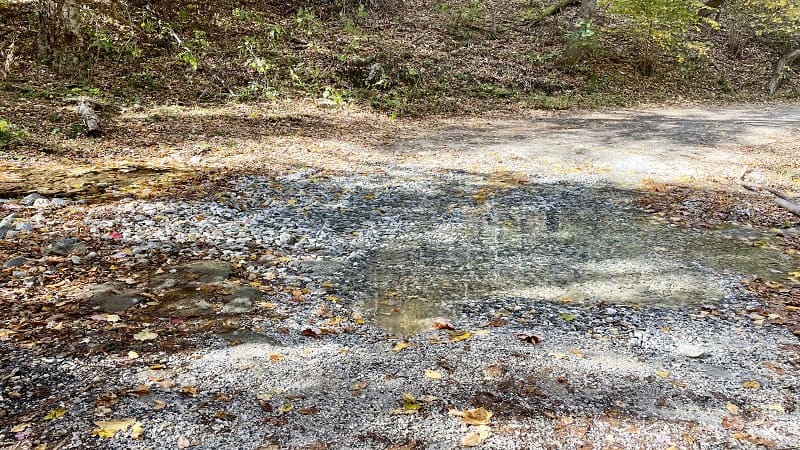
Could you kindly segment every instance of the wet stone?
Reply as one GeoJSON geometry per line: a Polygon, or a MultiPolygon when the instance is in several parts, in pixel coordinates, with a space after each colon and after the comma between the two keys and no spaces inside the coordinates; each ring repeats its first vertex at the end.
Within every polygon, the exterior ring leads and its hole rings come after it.
{"type": "Polygon", "coordinates": [[[243,330],[236,330],[217,334],[217,336],[225,340],[230,344],[243,343],[254,343],[275,345],[279,345],[279,341],[272,337],[267,335],[251,331],[252,330],[241,329],[243,330]]]}
{"type": "Polygon", "coordinates": [[[93,286],[91,301],[103,311],[109,313],[120,312],[138,304],[143,300],[135,291],[128,288],[125,284],[116,282],[111,282],[93,286]]]}
{"type": "Polygon", "coordinates": [[[262,295],[261,291],[254,288],[246,287],[236,286],[233,293],[228,296],[229,300],[228,301],[221,311],[222,314],[231,314],[246,313],[252,311],[254,307],[254,301],[262,295]]]}
{"type": "Polygon", "coordinates": [[[198,261],[190,263],[185,266],[181,270],[186,272],[192,278],[196,281],[202,283],[212,283],[224,281],[229,277],[233,269],[233,265],[223,261],[209,260],[207,261],[198,261]]]}
{"type": "Polygon", "coordinates": [[[72,254],[85,254],[87,250],[86,246],[82,244],[75,238],[62,238],[48,245],[45,251],[46,256],[47,255],[51,254],[59,256],[66,256],[72,254]]]}

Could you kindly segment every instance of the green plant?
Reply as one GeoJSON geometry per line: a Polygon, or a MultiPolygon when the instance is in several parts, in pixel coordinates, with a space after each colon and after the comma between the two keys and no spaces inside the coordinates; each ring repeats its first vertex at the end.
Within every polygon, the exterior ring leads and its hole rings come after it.
{"type": "Polygon", "coordinates": [[[321,23],[312,8],[300,7],[296,13],[294,21],[297,29],[308,37],[310,37],[319,31],[322,27],[321,23]]]}
{"type": "Polygon", "coordinates": [[[209,41],[207,39],[207,34],[201,30],[193,30],[193,39],[192,39],[185,42],[179,56],[182,61],[194,71],[199,69],[200,58],[206,51],[209,45],[209,41]]]}
{"type": "Polygon", "coordinates": [[[686,43],[686,34],[689,30],[698,28],[703,23],[714,24],[699,13],[706,8],[704,2],[697,0],[603,0],[601,5],[605,6],[610,14],[621,20],[622,24],[620,30],[638,41],[638,70],[645,75],[652,74],[660,56],[663,52],[674,53],[686,43]]]}
{"type": "Polygon", "coordinates": [[[452,3],[448,1],[441,3],[437,6],[437,11],[443,18],[449,33],[459,40],[470,40],[475,36],[476,32],[483,31],[485,25],[487,10],[485,6],[478,0],[470,0],[465,2],[452,3]]]}
{"type": "Polygon", "coordinates": [[[10,122],[5,119],[0,119],[0,148],[4,147],[24,137],[25,134],[24,131],[20,130],[10,122]]]}

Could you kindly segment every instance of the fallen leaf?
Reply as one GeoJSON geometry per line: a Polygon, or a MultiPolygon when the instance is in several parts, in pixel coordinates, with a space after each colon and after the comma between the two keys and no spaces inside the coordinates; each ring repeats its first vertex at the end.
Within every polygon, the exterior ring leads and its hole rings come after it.
{"type": "Polygon", "coordinates": [[[419,410],[421,406],[413,395],[407,393],[403,393],[401,398],[403,405],[403,409],[410,411],[415,411],[419,410]]]}
{"type": "Polygon", "coordinates": [[[785,370],[776,364],[776,363],[769,361],[762,363],[762,366],[771,370],[777,374],[777,375],[781,376],[785,375],[785,370]]]}
{"type": "Polygon", "coordinates": [[[302,329],[301,336],[303,336],[317,338],[319,338],[321,334],[322,333],[320,328],[316,327],[310,327],[303,330],[302,329]]]}
{"type": "Polygon", "coordinates": [[[126,418],[122,419],[114,419],[107,421],[95,421],[94,424],[99,428],[92,430],[91,434],[95,435],[99,437],[112,438],[118,431],[123,431],[132,426],[137,422],[134,418],[126,418]]]}
{"type": "Polygon", "coordinates": [[[399,352],[409,347],[410,344],[406,341],[401,341],[399,342],[398,342],[393,346],[392,351],[397,352],[399,352]]]}
{"type": "Polygon", "coordinates": [[[435,329],[453,330],[455,329],[451,323],[445,318],[440,317],[435,319],[432,326],[435,329]]]}
{"type": "Polygon", "coordinates": [[[167,403],[163,401],[158,400],[154,400],[153,405],[151,409],[154,411],[159,411],[165,409],[167,405],[167,403]]]}
{"type": "Polygon", "coordinates": [[[482,445],[491,435],[490,427],[483,425],[477,426],[474,430],[462,438],[461,445],[467,447],[476,447],[482,445]]]}
{"type": "Polygon", "coordinates": [[[62,417],[66,414],[67,410],[62,408],[57,408],[59,409],[53,409],[48,412],[44,417],[44,420],[53,420],[58,419],[62,417]]]}
{"type": "Polygon", "coordinates": [[[421,401],[422,402],[429,403],[434,401],[437,400],[437,397],[430,395],[422,395],[424,396],[420,396],[417,400],[421,401]]]}
{"type": "Polygon", "coordinates": [[[278,412],[282,414],[285,414],[291,412],[294,408],[294,406],[290,403],[286,403],[284,404],[278,408],[278,412]]]}
{"type": "Polygon", "coordinates": [[[192,445],[188,438],[187,439],[184,435],[180,435],[177,441],[177,445],[178,449],[182,450],[191,447],[192,445]]]}
{"type": "Polygon", "coordinates": [[[115,314],[97,314],[90,316],[90,319],[98,321],[105,321],[114,323],[120,321],[121,319],[119,315],[115,314]]]}
{"type": "Polygon", "coordinates": [[[779,412],[783,414],[786,412],[784,407],[782,404],[776,403],[772,403],[768,405],[768,409],[771,410],[779,412]]]}
{"type": "Polygon", "coordinates": [[[740,410],[738,406],[730,402],[726,404],[726,409],[733,415],[738,415],[740,410]]]}
{"type": "Polygon", "coordinates": [[[318,414],[319,413],[319,409],[317,407],[313,406],[311,407],[303,408],[298,410],[298,413],[302,415],[308,415],[313,416],[318,414]]]}
{"type": "Polygon", "coordinates": [[[569,359],[569,355],[563,353],[557,352],[549,352],[548,355],[553,357],[556,359],[569,359]]]}
{"type": "Polygon", "coordinates": [[[442,379],[442,375],[441,372],[435,370],[427,369],[423,372],[427,378],[434,379],[439,380],[437,379],[442,379]]]}
{"type": "Polygon", "coordinates": [[[461,330],[463,331],[452,331],[450,334],[450,342],[458,342],[467,340],[471,338],[472,334],[470,331],[466,330],[461,330]]]}
{"type": "Polygon", "coordinates": [[[364,389],[368,386],[368,381],[361,381],[353,383],[349,386],[348,390],[351,391],[360,391],[364,389]]]}
{"type": "Polygon", "coordinates": [[[271,362],[276,363],[281,361],[285,358],[279,353],[270,353],[269,355],[271,362]]]}
{"type": "Polygon", "coordinates": [[[758,381],[750,380],[742,383],[742,386],[749,389],[757,390],[760,388],[760,384],[758,381]]]}
{"type": "Polygon", "coordinates": [[[565,313],[561,313],[558,317],[567,322],[569,322],[574,321],[576,318],[577,317],[573,314],[565,313]]]}
{"type": "Polygon", "coordinates": [[[661,378],[665,378],[669,377],[670,373],[669,371],[665,370],[659,370],[655,372],[655,375],[661,378]]]}
{"type": "Polygon", "coordinates": [[[518,339],[525,341],[533,345],[535,345],[539,343],[543,340],[542,336],[535,334],[521,333],[519,333],[516,335],[518,339]]]}
{"type": "Polygon", "coordinates": [[[197,387],[193,386],[183,386],[181,389],[181,394],[188,397],[190,396],[193,397],[198,395],[198,391],[197,387]]]}
{"type": "Polygon", "coordinates": [[[487,425],[493,415],[492,413],[481,407],[479,408],[463,411],[452,409],[448,411],[448,414],[461,418],[461,422],[468,425],[487,425]]]}
{"type": "Polygon", "coordinates": [[[139,358],[140,355],[135,351],[129,351],[127,355],[130,360],[131,358],[131,360],[139,358]]]}
{"type": "Polygon", "coordinates": [[[20,423],[9,430],[13,433],[18,433],[23,431],[32,425],[31,423],[27,422],[23,423],[20,423]]]}
{"type": "Polygon", "coordinates": [[[158,334],[153,332],[148,329],[146,329],[138,333],[134,334],[133,338],[136,340],[141,341],[153,340],[157,338],[158,334]]]}
{"type": "Polygon", "coordinates": [[[144,430],[142,425],[138,422],[135,422],[131,428],[131,432],[130,434],[131,438],[138,440],[142,440],[144,430]]]}
{"type": "Polygon", "coordinates": [[[570,353],[577,357],[581,359],[585,359],[586,357],[584,353],[578,349],[574,348],[573,348],[569,350],[570,353]]]}
{"type": "Polygon", "coordinates": [[[492,327],[501,327],[507,324],[508,322],[507,320],[497,318],[499,319],[494,319],[489,322],[488,325],[492,327]]]}

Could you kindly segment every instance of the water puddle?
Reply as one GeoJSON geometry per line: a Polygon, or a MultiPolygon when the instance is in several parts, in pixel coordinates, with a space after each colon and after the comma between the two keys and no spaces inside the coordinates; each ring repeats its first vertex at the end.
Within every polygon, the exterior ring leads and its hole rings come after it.
{"type": "Polygon", "coordinates": [[[704,232],[684,230],[655,222],[651,216],[630,207],[633,194],[626,191],[550,185],[546,186],[528,186],[504,192],[484,203],[454,199],[443,210],[434,208],[405,217],[400,228],[395,225],[371,254],[365,268],[352,273],[364,305],[379,325],[397,334],[410,334],[430,326],[432,317],[447,314],[467,300],[490,307],[497,298],[513,299],[513,304],[529,309],[539,302],[595,303],[637,305],[644,307],[690,307],[718,303],[725,295],[725,288],[739,275],[773,278],[795,268],[796,261],[778,251],[758,246],[749,241],[731,237],[731,232],[704,232]]]}

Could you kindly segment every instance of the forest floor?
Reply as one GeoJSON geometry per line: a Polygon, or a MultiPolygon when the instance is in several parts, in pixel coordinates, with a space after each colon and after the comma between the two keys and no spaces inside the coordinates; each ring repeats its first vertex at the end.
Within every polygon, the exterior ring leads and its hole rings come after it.
{"type": "Polygon", "coordinates": [[[312,103],[264,107],[258,104],[121,110],[102,137],[57,140],[41,135],[2,157],[0,217],[16,214],[0,247],[0,448],[440,449],[473,446],[489,449],[568,448],[797,448],[800,444],[800,379],[799,222],[764,195],[742,190],[736,182],[744,167],[753,169],[750,179],[798,194],[800,106],[793,104],[659,108],[587,112],[494,114],[458,119],[393,121],[359,109],[322,109],[312,103]]]}

